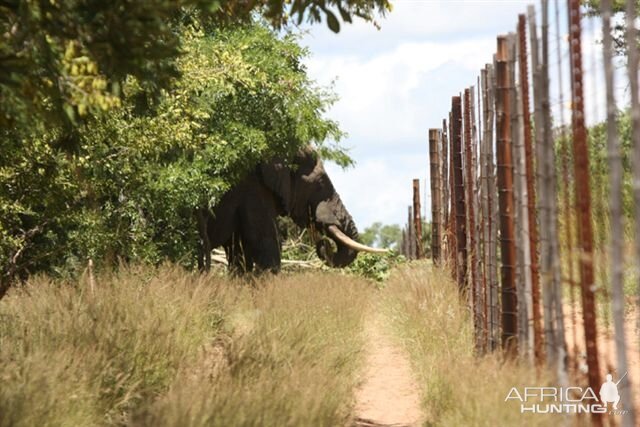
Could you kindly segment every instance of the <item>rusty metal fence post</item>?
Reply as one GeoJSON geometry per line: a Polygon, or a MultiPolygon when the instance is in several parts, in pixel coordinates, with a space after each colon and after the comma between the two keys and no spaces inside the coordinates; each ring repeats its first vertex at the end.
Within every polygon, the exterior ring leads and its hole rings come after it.
{"type": "Polygon", "coordinates": [[[494,152],[495,130],[495,96],[496,90],[495,67],[491,64],[487,64],[486,68],[487,72],[486,109],[487,113],[485,127],[486,144],[485,163],[487,186],[488,222],[488,251],[489,309],[489,334],[490,346],[492,350],[498,349],[501,323],[500,318],[498,261],[498,239],[499,219],[498,198],[496,176],[496,168],[494,152]]]}
{"type": "Polygon", "coordinates": [[[527,202],[529,225],[529,240],[531,263],[530,267],[531,273],[532,314],[534,341],[534,356],[537,366],[541,366],[543,359],[542,321],[540,309],[540,293],[537,244],[538,236],[538,229],[536,216],[535,176],[533,158],[532,133],[529,88],[529,77],[526,32],[526,18],[524,14],[519,14],[518,19],[519,53],[519,71],[522,96],[521,100],[523,113],[526,185],[527,189],[527,202]]]}
{"type": "MultiPolygon", "coordinates": [[[[594,270],[593,235],[591,219],[591,201],[589,167],[589,156],[587,144],[587,135],[584,118],[583,78],[581,48],[581,23],[580,0],[568,0],[569,8],[572,90],[572,116],[575,193],[580,196],[576,198],[578,222],[578,240],[580,251],[580,270],[582,297],[584,330],[586,345],[589,385],[595,390],[601,385],[597,346],[596,317],[594,291],[594,270]]],[[[600,414],[592,413],[592,423],[597,426],[602,425],[602,418],[600,414]]]]}
{"type": "Polygon", "coordinates": [[[442,222],[441,229],[443,233],[442,238],[441,255],[441,259],[449,263],[450,259],[451,241],[451,236],[449,226],[449,215],[450,217],[449,198],[450,187],[449,180],[449,171],[448,136],[446,119],[443,119],[441,135],[441,155],[440,159],[441,167],[441,186],[442,190],[441,195],[442,222]]]}
{"type": "Polygon", "coordinates": [[[471,183],[472,193],[472,200],[474,216],[473,227],[473,234],[475,243],[472,248],[473,252],[472,261],[475,295],[475,314],[477,319],[478,329],[476,339],[476,348],[478,352],[484,352],[485,348],[486,319],[485,315],[486,309],[485,288],[485,284],[481,262],[482,258],[482,243],[481,222],[482,216],[480,206],[479,160],[479,143],[478,139],[479,131],[478,125],[479,123],[476,119],[476,106],[478,107],[478,116],[480,113],[480,106],[476,105],[476,92],[472,86],[470,89],[470,110],[472,154],[471,157],[471,164],[473,179],[471,183]]]}
{"type": "Polygon", "coordinates": [[[454,194],[455,206],[456,246],[456,279],[460,289],[465,292],[468,288],[466,283],[467,271],[466,220],[465,194],[463,179],[463,171],[462,156],[463,152],[462,137],[462,108],[460,95],[452,98],[451,138],[453,145],[452,155],[453,161],[454,194]]]}
{"type": "Polygon", "coordinates": [[[468,274],[469,280],[470,301],[474,316],[473,315],[476,340],[476,349],[478,350],[480,346],[478,340],[481,335],[481,319],[479,315],[480,296],[478,290],[476,239],[474,201],[475,197],[474,190],[474,165],[472,149],[472,117],[471,110],[472,106],[471,97],[471,90],[467,88],[464,92],[464,113],[463,117],[464,135],[464,162],[466,177],[467,230],[468,256],[468,266],[470,270],[468,274]]]}
{"type": "Polygon", "coordinates": [[[525,202],[526,184],[524,180],[524,150],[523,143],[524,135],[519,83],[516,62],[518,55],[518,45],[517,34],[511,33],[507,34],[508,45],[508,61],[509,77],[511,84],[510,92],[511,100],[511,144],[513,179],[514,217],[516,259],[515,278],[518,307],[518,343],[520,356],[530,360],[533,356],[532,330],[530,330],[529,318],[531,301],[530,294],[531,283],[530,278],[530,259],[528,252],[528,215],[524,206],[525,202]]]}
{"type": "Polygon", "coordinates": [[[490,294],[490,273],[489,268],[490,262],[489,241],[489,237],[491,222],[489,211],[488,178],[486,163],[487,159],[488,123],[487,92],[487,69],[483,68],[480,75],[479,90],[479,101],[481,105],[481,118],[479,112],[479,122],[484,124],[480,126],[484,130],[480,132],[480,142],[479,159],[478,163],[480,174],[480,207],[482,246],[482,274],[484,298],[483,316],[484,340],[485,349],[491,349],[490,342],[490,294]]]}
{"type": "Polygon", "coordinates": [[[422,244],[422,227],[421,210],[419,186],[419,179],[413,179],[413,226],[414,230],[415,250],[414,255],[416,259],[420,259],[424,255],[422,244]]]}
{"type": "Polygon", "coordinates": [[[496,118],[497,140],[498,182],[500,218],[500,236],[502,265],[501,266],[502,322],[502,345],[506,352],[514,357],[517,353],[517,302],[515,276],[515,241],[514,225],[513,176],[511,152],[511,125],[510,110],[512,101],[510,95],[510,88],[512,83],[509,78],[508,61],[508,41],[506,36],[499,36],[497,40],[496,71],[496,118]]]}
{"type": "Polygon", "coordinates": [[[440,144],[440,133],[439,129],[429,129],[429,136],[430,175],[431,201],[432,214],[431,233],[431,253],[434,264],[439,264],[441,255],[441,181],[439,148],[440,144]]]}
{"type": "Polygon", "coordinates": [[[450,110],[449,115],[448,131],[449,139],[449,191],[450,197],[448,202],[450,207],[449,222],[449,232],[451,251],[450,253],[451,257],[452,276],[457,282],[458,268],[458,248],[457,237],[456,214],[456,198],[454,164],[454,155],[453,120],[453,114],[450,110]]]}

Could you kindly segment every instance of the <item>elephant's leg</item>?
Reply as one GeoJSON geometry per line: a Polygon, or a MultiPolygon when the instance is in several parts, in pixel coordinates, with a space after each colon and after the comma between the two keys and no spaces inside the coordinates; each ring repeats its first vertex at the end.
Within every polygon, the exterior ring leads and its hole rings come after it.
{"type": "Polygon", "coordinates": [[[241,218],[243,233],[243,241],[246,254],[251,261],[255,263],[258,271],[270,271],[274,273],[280,271],[281,259],[281,250],[280,243],[276,221],[277,213],[275,202],[272,193],[263,186],[259,184],[253,197],[243,206],[241,218]]]}
{"type": "Polygon", "coordinates": [[[258,271],[269,271],[273,273],[279,272],[281,263],[281,249],[276,225],[275,221],[268,223],[266,220],[262,227],[263,232],[259,235],[250,236],[247,246],[250,250],[252,259],[255,263],[258,271]]]}
{"type": "Polygon", "coordinates": [[[225,195],[209,217],[207,225],[210,246],[215,247],[222,244],[225,248],[230,270],[237,273],[248,272],[253,270],[255,264],[260,271],[265,270],[276,272],[280,269],[280,244],[276,225],[277,207],[275,196],[255,175],[251,175],[239,185],[225,195]]]}
{"type": "Polygon", "coordinates": [[[198,226],[199,236],[198,259],[198,267],[200,271],[209,271],[211,266],[211,246],[208,234],[207,225],[207,214],[202,209],[198,209],[196,213],[198,226]]]}
{"type": "Polygon", "coordinates": [[[238,274],[250,271],[253,267],[253,263],[251,259],[247,257],[245,249],[246,245],[241,236],[241,233],[235,232],[232,236],[230,240],[223,245],[227,256],[229,270],[233,273],[238,274]]]}
{"type": "Polygon", "coordinates": [[[245,238],[241,238],[241,242],[243,250],[243,262],[244,272],[252,272],[254,267],[254,261],[255,263],[254,257],[252,251],[248,248],[250,248],[250,244],[245,238]]]}

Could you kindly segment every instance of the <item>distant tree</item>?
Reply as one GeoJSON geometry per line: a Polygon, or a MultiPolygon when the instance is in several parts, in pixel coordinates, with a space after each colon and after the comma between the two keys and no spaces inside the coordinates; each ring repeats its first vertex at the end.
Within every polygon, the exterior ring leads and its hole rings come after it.
{"type": "Polygon", "coordinates": [[[388,225],[384,225],[380,222],[375,222],[361,233],[360,238],[363,243],[370,246],[387,248],[398,249],[400,244],[401,236],[402,232],[400,226],[396,224],[388,225]]]}
{"type": "Polygon", "coordinates": [[[382,226],[382,222],[375,222],[370,226],[365,228],[360,234],[360,241],[366,245],[370,246],[374,245],[377,239],[379,231],[382,226]]]}

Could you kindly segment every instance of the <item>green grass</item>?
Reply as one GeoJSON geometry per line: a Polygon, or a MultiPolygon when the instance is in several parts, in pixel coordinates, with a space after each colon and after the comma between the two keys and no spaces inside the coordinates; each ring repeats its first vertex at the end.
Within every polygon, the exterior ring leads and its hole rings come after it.
{"type": "Polygon", "coordinates": [[[303,274],[258,280],[250,284],[225,278],[193,275],[169,265],[158,269],[124,268],[118,272],[97,277],[97,292],[91,296],[83,279],[74,284],[34,277],[24,288],[15,290],[0,302],[0,426],[184,425],[251,425],[282,426],[347,424],[351,416],[356,375],[361,363],[362,323],[373,288],[364,280],[331,274],[303,274]]]}
{"type": "Polygon", "coordinates": [[[397,270],[391,277],[385,290],[382,305],[393,329],[410,355],[418,381],[422,388],[422,405],[426,419],[424,426],[535,426],[556,425],[558,420],[539,414],[522,415],[516,402],[504,402],[511,387],[519,387],[549,384],[548,377],[536,378],[535,370],[526,363],[520,364],[502,359],[499,352],[480,357],[474,355],[472,325],[464,302],[460,300],[457,288],[446,271],[419,262],[397,270]]]}

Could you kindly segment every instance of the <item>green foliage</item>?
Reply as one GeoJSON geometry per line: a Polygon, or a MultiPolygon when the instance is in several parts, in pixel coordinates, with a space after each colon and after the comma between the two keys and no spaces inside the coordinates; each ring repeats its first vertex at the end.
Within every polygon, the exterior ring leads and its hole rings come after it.
{"type": "MultiPolygon", "coordinates": [[[[591,196],[595,243],[599,246],[606,244],[609,234],[608,228],[609,220],[609,172],[606,123],[603,122],[588,128],[588,138],[591,196]]],[[[634,208],[632,188],[632,164],[631,155],[632,151],[631,124],[629,111],[621,111],[618,115],[618,131],[621,145],[623,173],[622,190],[623,214],[627,220],[628,232],[631,232],[632,221],[634,213],[634,208]]],[[[573,156],[572,143],[569,132],[566,137],[556,139],[556,150],[559,154],[556,158],[557,163],[556,168],[561,171],[562,151],[564,146],[568,154],[570,167],[569,174],[573,176],[573,156]]],[[[564,193],[568,191],[573,198],[573,184],[567,185],[561,185],[561,174],[559,174],[558,188],[560,200],[563,200],[564,193]]],[[[562,203],[560,208],[564,209],[562,203]]]]}
{"type": "Polygon", "coordinates": [[[0,97],[10,100],[0,104],[0,126],[9,125],[16,126],[33,119],[30,114],[35,112],[57,123],[67,124],[77,116],[118,106],[119,82],[128,75],[135,76],[149,85],[163,87],[177,72],[172,60],[179,54],[180,36],[173,31],[172,20],[176,18],[187,1],[155,0],[140,2],[131,2],[120,0],[105,2],[30,0],[11,0],[0,4],[0,75],[0,97]]]}
{"type": "Polygon", "coordinates": [[[432,227],[433,223],[422,220],[422,231],[421,242],[423,250],[423,257],[431,258],[432,231],[432,227]]]}
{"type": "Polygon", "coordinates": [[[294,36],[278,31],[289,26],[289,21],[325,22],[334,31],[354,17],[370,20],[392,8],[387,0],[273,1],[166,0],[101,2],[38,0],[11,0],[0,2],[0,298],[11,280],[39,271],[73,272],[83,267],[87,257],[114,263],[118,258],[154,262],[169,258],[190,264],[196,240],[192,209],[214,205],[222,193],[257,162],[275,155],[287,158],[301,146],[312,143],[323,156],[345,166],[352,164],[347,152],[338,145],[342,134],[335,123],[322,117],[335,95],[317,87],[308,79],[302,61],[308,53],[297,44],[294,36]]]}
{"type": "Polygon", "coordinates": [[[384,225],[380,222],[375,222],[364,230],[360,235],[361,241],[365,244],[369,246],[394,249],[398,249],[400,244],[402,233],[399,225],[395,224],[389,225],[384,225]]]}
{"type": "Polygon", "coordinates": [[[392,8],[388,0],[314,0],[310,1],[266,0],[239,1],[235,0],[163,0],[90,2],[78,0],[8,0],[0,3],[0,126],[27,126],[36,118],[57,126],[74,127],[82,117],[98,115],[119,105],[121,101],[121,86],[128,77],[135,77],[148,92],[157,94],[160,89],[167,88],[180,71],[176,63],[185,55],[180,25],[195,24],[211,30],[243,22],[250,23],[259,15],[277,29],[286,27],[290,17],[300,24],[305,18],[310,22],[321,22],[324,16],[328,27],[337,32],[340,26],[336,13],[343,22],[351,22],[354,16],[371,21],[376,14],[383,14],[392,8]]]}
{"type": "Polygon", "coordinates": [[[308,142],[339,158],[345,153],[324,141],[339,141],[342,135],[336,123],[322,117],[335,96],[313,84],[307,76],[301,61],[307,54],[292,35],[279,36],[263,25],[249,24],[234,28],[206,30],[201,26],[189,24],[178,28],[183,55],[173,64],[181,77],[173,80],[171,86],[151,96],[140,79],[129,75],[121,85],[121,105],[113,107],[108,114],[88,118],[71,130],[55,126],[48,128],[38,121],[28,128],[1,129],[0,148],[0,262],[3,280],[37,271],[61,272],[81,269],[88,257],[113,264],[118,258],[156,263],[168,259],[190,265],[195,259],[197,236],[193,212],[196,207],[213,207],[221,195],[256,163],[274,156],[288,158],[308,142]],[[63,145],[75,145],[73,153],[55,148],[63,145]]]}
{"type": "MultiPolygon", "coordinates": [[[[601,0],[584,0],[583,2],[585,7],[586,7],[589,14],[599,15],[601,6],[601,0]]],[[[626,0],[612,0],[612,11],[615,13],[624,12],[626,5],[626,0]]],[[[640,5],[640,1],[637,1],[638,5],[640,5]]]]}
{"type": "Polygon", "coordinates": [[[356,17],[369,21],[373,20],[374,14],[378,13],[382,15],[391,10],[392,6],[389,0],[260,0],[232,0],[223,2],[217,2],[221,5],[216,11],[216,19],[236,21],[240,19],[248,19],[255,10],[259,10],[264,18],[277,28],[285,27],[292,23],[299,25],[306,21],[310,23],[323,22],[323,18],[329,28],[336,33],[340,31],[340,20],[349,23],[356,17]]]}
{"type": "Polygon", "coordinates": [[[405,262],[405,258],[396,251],[392,251],[387,254],[380,255],[380,254],[359,253],[355,261],[348,267],[348,271],[355,274],[376,281],[374,282],[383,283],[389,277],[392,271],[396,266],[405,262]]]}
{"type": "MultiPolygon", "coordinates": [[[[608,210],[608,199],[609,173],[606,123],[602,122],[588,129],[588,141],[590,153],[590,174],[592,178],[592,185],[602,195],[600,198],[604,204],[602,207],[604,211],[608,210]]],[[[622,153],[623,179],[623,214],[631,219],[633,214],[632,175],[632,164],[631,155],[632,151],[631,120],[629,111],[625,111],[618,114],[618,130],[622,153]]]]}

